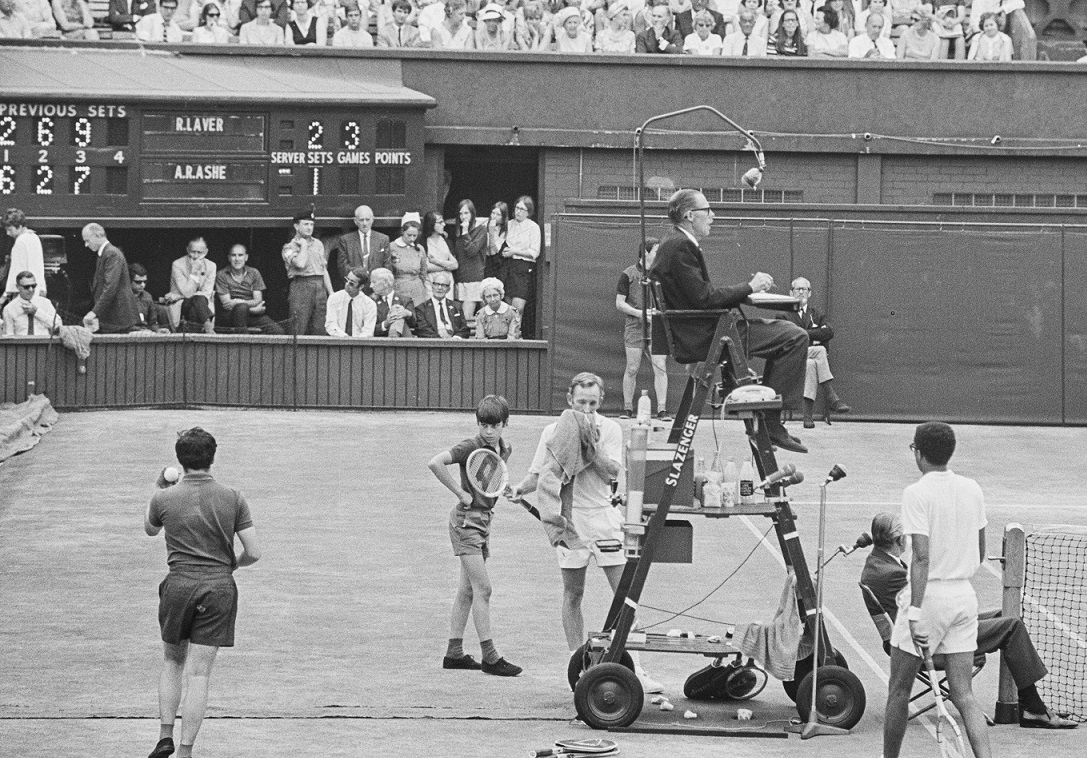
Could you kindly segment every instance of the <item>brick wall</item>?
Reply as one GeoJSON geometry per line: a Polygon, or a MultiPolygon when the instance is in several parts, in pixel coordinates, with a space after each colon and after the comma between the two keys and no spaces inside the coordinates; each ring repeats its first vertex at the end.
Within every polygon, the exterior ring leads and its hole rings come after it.
{"type": "Polygon", "coordinates": [[[951,157],[945,158],[896,156],[883,158],[881,183],[882,203],[887,204],[931,204],[934,193],[982,193],[1087,194],[1087,159],[1052,158],[978,157],[951,157]]]}

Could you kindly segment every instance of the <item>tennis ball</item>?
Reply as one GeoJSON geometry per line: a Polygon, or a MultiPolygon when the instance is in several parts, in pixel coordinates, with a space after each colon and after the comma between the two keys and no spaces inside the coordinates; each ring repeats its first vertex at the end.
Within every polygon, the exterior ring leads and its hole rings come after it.
{"type": "Polygon", "coordinates": [[[170,483],[175,483],[179,480],[181,475],[178,469],[174,467],[167,467],[163,473],[164,480],[170,483]]]}

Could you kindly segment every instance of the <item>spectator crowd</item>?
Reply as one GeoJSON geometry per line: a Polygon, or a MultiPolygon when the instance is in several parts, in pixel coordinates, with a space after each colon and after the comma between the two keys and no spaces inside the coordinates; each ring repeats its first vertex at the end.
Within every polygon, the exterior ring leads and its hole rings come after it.
{"type": "MultiPolygon", "coordinates": [[[[232,244],[221,269],[209,257],[209,246],[202,235],[188,240],[184,255],[171,262],[169,290],[157,298],[147,291],[148,273],[144,266],[127,260],[122,250],[109,242],[105,228],[92,222],[82,228],[83,245],[97,258],[90,288],[93,307],[80,321],[88,330],[112,333],[190,331],[194,332],[323,335],[347,338],[521,339],[522,317],[536,287],[536,266],[543,244],[532,198],[524,195],[515,201],[512,219],[506,202],[495,203],[488,217],[479,219],[472,200],[460,201],[457,219],[448,223],[439,212],[405,214],[395,240],[373,229],[374,213],[364,204],[355,209],[353,230],[322,241],[314,236],[316,219],[309,209],[294,216],[290,238],[282,247],[281,256],[288,283],[288,321],[278,323],[267,314],[266,285],[260,270],[248,264],[249,252],[244,244],[232,244]],[[334,292],[332,269],[344,283],[343,289],[334,292]]],[[[75,322],[80,314],[61,314],[47,297],[43,247],[22,210],[11,208],[2,215],[3,230],[13,239],[12,251],[0,269],[4,290],[0,302],[4,336],[46,335],[56,333],[66,315],[75,322]]]]}
{"type": "Polygon", "coordinates": [[[110,0],[108,16],[96,25],[88,0],[0,0],[0,37],[33,38],[100,39],[99,29],[108,29],[111,37],[134,37],[143,42],[365,48],[369,47],[580,53],[678,54],[739,57],[792,56],[918,60],[963,59],[996,61],[1036,59],[1037,41],[1022,0],[769,0],[507,0],[498,3],[475,0],[265,0],[110,0]]]}

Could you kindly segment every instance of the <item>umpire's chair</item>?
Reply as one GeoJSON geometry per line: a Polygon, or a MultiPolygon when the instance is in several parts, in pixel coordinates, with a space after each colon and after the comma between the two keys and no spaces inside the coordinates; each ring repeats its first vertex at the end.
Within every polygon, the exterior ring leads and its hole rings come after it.
{"type": "MultiPolygon", "coordinates": [[[[884,651],[890,656],[890,641],[894,623],[890,616],[883,608],[873,590],[864,583],[858,583],[866,607],[880,635],[884,651]]],[[[910,698],[910,704],[931,695],[932,690],[927,670],[922,666],[917,675],[917,681],[924,686],[910,698]]],[[[985,653],[978,653],[974,656],[972,677],[976,677],[985,666],[986,658],[985,653]]],[[[944,699],[950,701],[950,694],[945,674],[937,683],[944,699]]],[[[911,713],[908,718],[912,719],[935,708],[935,700],[911,713]]],[[[938,673],[944,669],[939,661],[942,656],[934,656],[934,666],[938,673]]],[[[985,717],[987,725],[991,726],[995,723],[987,714],[985,717]]]]}

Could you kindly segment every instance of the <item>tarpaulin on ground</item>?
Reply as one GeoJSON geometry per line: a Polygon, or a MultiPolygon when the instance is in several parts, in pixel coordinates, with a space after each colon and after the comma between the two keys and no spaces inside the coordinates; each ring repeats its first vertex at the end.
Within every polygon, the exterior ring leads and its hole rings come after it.
{"type": "Polygon", "coordinates": [[[59,418],[46,395],[33,395],[27,400],[18,404],[0,404],[0,462],[14,455],[30,449],[36,445],[42,435],[48,431],[59,418]]]}

